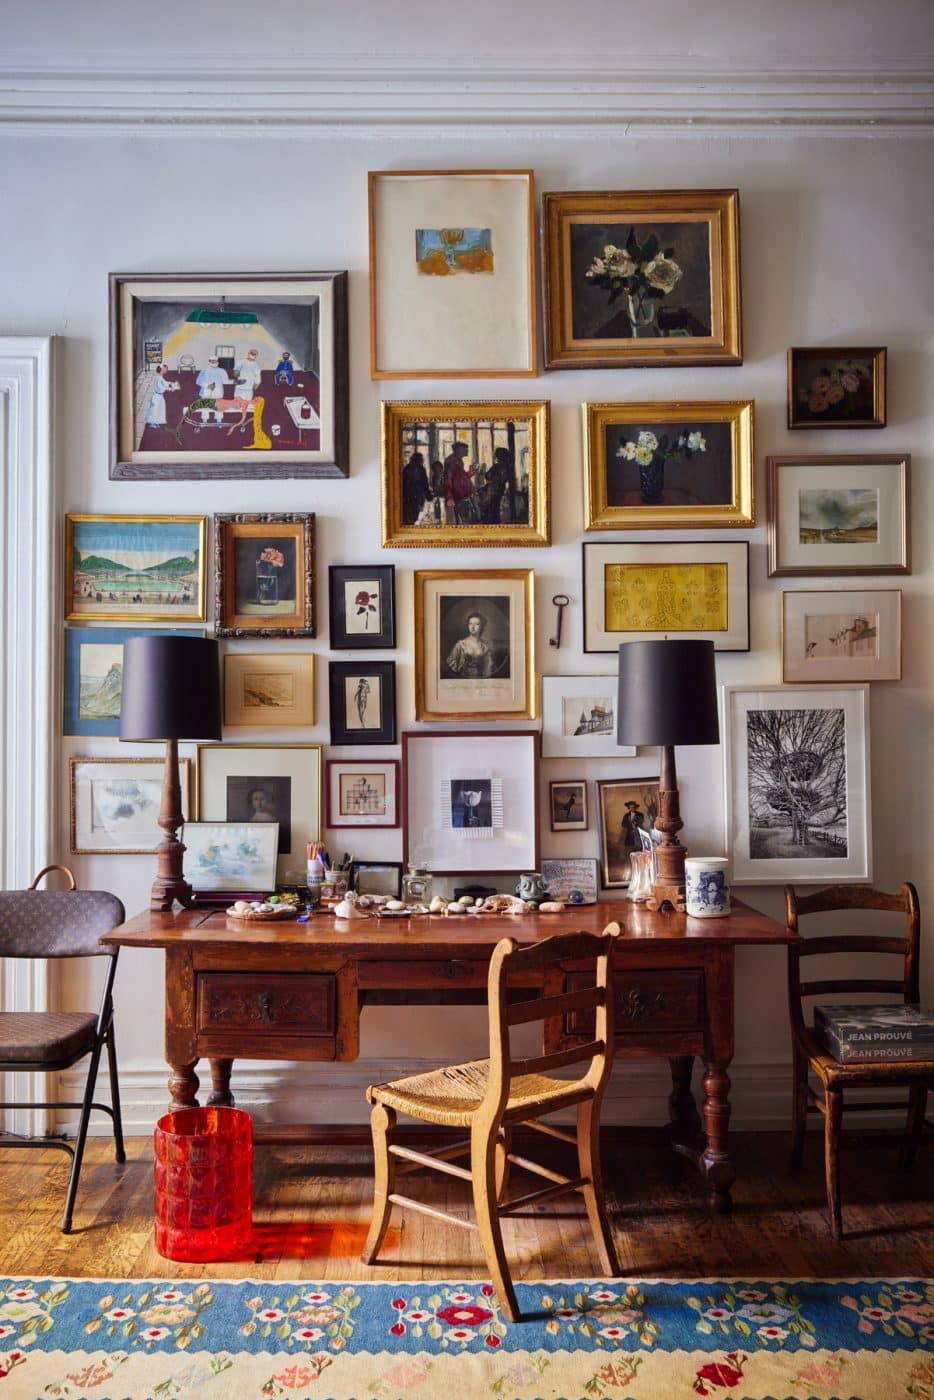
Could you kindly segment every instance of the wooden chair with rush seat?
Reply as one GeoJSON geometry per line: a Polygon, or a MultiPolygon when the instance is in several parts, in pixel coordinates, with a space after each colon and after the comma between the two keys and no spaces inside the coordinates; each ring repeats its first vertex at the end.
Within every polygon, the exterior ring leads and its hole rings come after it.
{"type": "Polygon", "coordinates": [[[838,884],[801,897],[791,886],[785,889],[788,927],[797,934],[802,916],[860,910],[903,915],[904,931],[902,936],[878,933],[836,932],[801,939],[788,945],[788,990],[793,1046],[793,1111],[791,1172],[801,1169],[808,1112],[823,1114],[826,1191],[831,1232],[837,1241],[843,1236],[840,1191],[840,1138],[845,1089],[908,1088],[907,1102],[880,1100],[850,1102],[846,1108],[855,1111],[875,1111],[902,1106],[907,1108],[906,1132],[900,1162],[907,1171],[911,1166],[924,1128],[928,1088],[934,1087],[934,1060],[876,1059],[842,1063],[830,1053],[815,1029],[805,1021],[803,999],[848,994],[893,994],[907,1004],[919,1002],[920,907],[914,885],[905,882],[897,895],[870,888],[838,884]],[[900,959],[899,977],[840,976],[807,982],[801,981],[801,959],[812,956],[878,954],[900,959]],[[809,1070],[817,1076],[823,1091],[822,1096],[808,1086],[809,1070]]]}
{"type": "Polygon", "coordinates": [[[619,925],[610,924],[603,934],[565,933],[521,949],[512,938],[501,939],[493,952],[488,976],[489,1058],[445,1068],[370,1087],[366,1097],[374,1105],[371,1116],[375,1162],[374,1212],[362,1259],[372,1264],[384,1239],[394,1202],[479,1233],[503,1313],[513,1322],[520,1317],[503,1244],[499,1219],[571,1191],[582,1193],[603,1272],[608,1277],[619,1275],[619,1267],[604,1207],[600,1170],[599,1128],[602,1099],[611,1068],[613,1043],[612,944],[619,925]],[[471,1183],[477,1224],[433,1209],[396,1192],[396,1177],[421,1167],[430,1167],[471,1183]],[[510,1028],[536,1021],[560,1021],[570,1013],[592,1011],[596,1017],[593,1039],[568,1049],[533,1057],[513,1058],[510,1046],[510,1028]],[[577,1147],[579,1176],[569,1178],[511,1152],[511,1131],[519,1123],[577,1147]],[[467,1129],[470,1137],[434,1152],[418,1152],[391,1142],[397,1111],[435,1125],[467,1129]],[[552,1184],[508,1201],[503,1199],[511,1164],[543,1177],[552,1184]],[[522,973],[542,974],[544,996],[510,1003],[508,979],[522,973]],[[569,992],[554,989],[564,987],[563,964],[594,964],[594,984],[569,992]],[[576,1134],[537,1121],[542,1116],[573,1105],[577,1111],[576,1134]],[[579,1077],[562,1080],[549,1072],[586,1061],[590,1063],[579,1077]],[[456,1165],[454,1159],[470,1154],[471,1169],[456,1165]]]}

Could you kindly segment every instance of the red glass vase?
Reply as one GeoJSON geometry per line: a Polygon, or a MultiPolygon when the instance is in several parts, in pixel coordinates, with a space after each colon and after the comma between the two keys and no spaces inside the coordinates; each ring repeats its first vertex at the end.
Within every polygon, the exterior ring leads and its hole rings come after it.
{"type": "Polygon", "coordinates": [[[163,1257],[182,1262],[206,1262],[222,1260],[247,1246],[252,1234],[252,1119],[246,1111],[225,1107],[197,1107],[169,1113],[158,1120],[154,1135],[155,1155],[155,1246],[163,1257]]]}

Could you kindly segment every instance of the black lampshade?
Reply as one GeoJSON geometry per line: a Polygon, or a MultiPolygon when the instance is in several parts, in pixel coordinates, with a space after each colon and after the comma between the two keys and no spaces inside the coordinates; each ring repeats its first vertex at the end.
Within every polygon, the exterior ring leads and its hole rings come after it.
{"type": "Polygon", "coordinates": [[[220,678],[217,640],[190,636],[136,635],[124,642],[120,740],[156,740],[160,739],[217,740],[221,739],[220,678]]]}
{"type": "Polygon", "coordinates": [[[644,746],[669,746],[719,743],[719,731],[714,650],[712,640],[646,640],[620,644],[619,652],[617,743],[644,746]]]}

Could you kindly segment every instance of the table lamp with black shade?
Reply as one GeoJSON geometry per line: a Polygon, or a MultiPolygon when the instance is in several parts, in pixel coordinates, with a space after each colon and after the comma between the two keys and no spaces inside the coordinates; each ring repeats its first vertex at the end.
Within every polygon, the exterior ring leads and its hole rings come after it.
{"type": "Polygon", "coordinates": [[[151,890],[150,910],[170,912],[176,902],[188,908],[194,901],[193,891],[183,874],[184,845],[176,835],[183,822],[178,757],[178,740],[218,740],[222,737],[218,645],[216,640],[190,636],[133,635],[124,642],[122,692],[119,735],[122,741],[166,741],[166,759],[158,823],[164,834],[157,849],[157,875],[151,890]]]}
{"type": "Polygon", "coordinates": [[[620,644],[619,653],[617,740],[618,744],[660,747],[659,810],[655,823],[662,839],[656,850],[657,871],[649,908],[684,908],[686,851],[676,835],[683,826],[680,814],[674,749],[676,745],[719,744],[719,727],[713,642],[704,640],[646,640],[620,644]]]}

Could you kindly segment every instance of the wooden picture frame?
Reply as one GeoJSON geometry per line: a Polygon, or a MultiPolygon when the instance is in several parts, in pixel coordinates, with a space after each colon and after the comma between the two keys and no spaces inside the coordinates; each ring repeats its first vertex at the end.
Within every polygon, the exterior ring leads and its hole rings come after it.
{"type": "Polygon", "coordinates": [[[206,616],[206,516],[66,514],[65,521],[65,617],[67,621],[204,621],[206,616]]]}
{"type": "Polygon", "coordinates": [[[329,634],[331,649],[388,649],[396,646],[395,589],[395,567],[391,565],[330,565],[329,570],[329,634]]]}
{"type": "Polygon", "coordinates": [[[711,542],[699,541],[688,543],[583,543],[584,652],[616,652],[621,642],[635,640],[709,638],[717,651],[749,651],[748,541],[711,542]]]}
{"type": "Polygon", "coordinates": [[[227,652],[223,658],[223,727],[286,728],[310,726],[315,723],[314,683],[314,654],[310,652],[227,652]]]}
{"type": "Polygon", "coordinates": [[[415,712],[417,720],[511,719],[535,717],[535,675],[533,570],[415,570],[415,712]]]}
{"type": "Polygon", "coordinates": [[[349,470],[347,272],[112,274],[110,278],[110,477],[118,479],[261,479],[307,477],[347,477],[349,470]]]}
{"type": "Polygon", "coordinates": [[[782,679],[786,684],[901,680],[901,590],[826,590],[782,592],[782,679]]]}
{"type": "Polygon", "coordinates": [[[886,426],[886,347],[790,347],[787,354],[787,425],[789,429],[860,428],[882,428],[886,426]]]}
{"type": "Polygon", "coordinates": [[[554,832],[587,831],[589,827],[587,784],[585,779],[561,779],[549,781],[549,807],[550,829],[554,832]]]}
{"type": "MultiPolygon", "coordinates": [[[[63,735],[70,736],[118,737],[120,705],[122,690],[123,645],[127,638],[141,634],[141,628],[71,627],[64,628],[63,641],[64,658],[63,715],[63,735]]],[[[203,629],[147,629],[145,635],[183,635],[204,637],[203,629]]]]}
{"type": "Polygon", "coordinates": [[[585,511],[585,530],[750,527],[755,524],[754,475],[754,405],[752,400],[734,401],[690,401],[671,403],[584,403],[583,408],[585,511]]]}
{"type": "Polygon", "coordinates": [[[465,547],[544,546],[550,544],[550,404],[546,401],[420,401],[384,401],[381,406],[381,465],[382,541],[383,547],[465,547]]]}
{"type": "Polygon", "coordinates": [[[322,745],[301,743],[271,744],[227,743],[197,745],[197,816],[199,821],[278,822],[280,874],[297,861],[304,863],[308,844],[320,840],[322,821],[322,745]]]}
{"type": "Polygon", "coordinates": [[[534,177],[531,170],[399,170],[368,174],[371,374],[372,379],[481,377],[532,377],[538,373],[534,228],[534,177]]]}
{"type": "Polygon", "coordinates": [[[435,874],[509,875],[539,870],[539,731],[498,729],[456,730],[439,733],[408,731],[402,735],[403,797],[403,863],[427,864],[435,874]]]}
{"type": "Polygon", "coordinates": [[[596,781],[601,878],[603,888],[628,888],[631,870],[630,855],[643,850],[637,827],[650,833],[659,812],[659,781],[657,777],[627,777],[596,781]]]}
{"type": "Polygon", "coordinates": [[[396,741],[396,663],[392,661],[373,661],[362,659],[358,661],[329,661],[330,741],[331,745],[393,745],[396,741]]]}
{"type": "Polygon", "coordinates": [[[833,455],[809,455],[767,457],[768,541],[768,574],[777,577],[906,574],[910,572],[910,458],[909,454],[833,455]]]}
{"type": "Polygon", "coordinates": [[[869,882],[872,876],[871,814],[868,722],[869,698],[868,685],[791,687],[777,686],[745,687],[724,685],[721,732],[725,759],[725,803],[726,851],[730,860],[733,884],[755,884],[869,882]]]}
{"type": "Polygon", "coordinates": [[[243,513],[214,515],[215,632],[218,637],[312,637],[316,636],[315,608],[315,515],[310,513],[243,513]]]}
{"type": "MultiPolygon", "coordinates": [[[[70,843],[73,854],[153,854],[165,837],[158,824],[165,765],[164,756],[154,757],[70,757],[69,762],[70,843]]],[[[192,812],[192,765],[189,759],[181,758],[179,766],[183,818],[192,812]]]]}
{"type": "Polygon", "coordinates": [[[737,190],[651,191],[547,193],[543,198],[543,231],[545,290],[545,363],[548,368],[711,365],[742,363],[739,243],[739,198],[737,190]]]}
{"type": "Polygon", "coordinates": [[[330,828],[399,827],[401,818],[400,803],[400,766],[398,760],[373,758],[363,760],[327,759],[325,767],[325,785],[327,805],[326,825],[330,828]]]}

